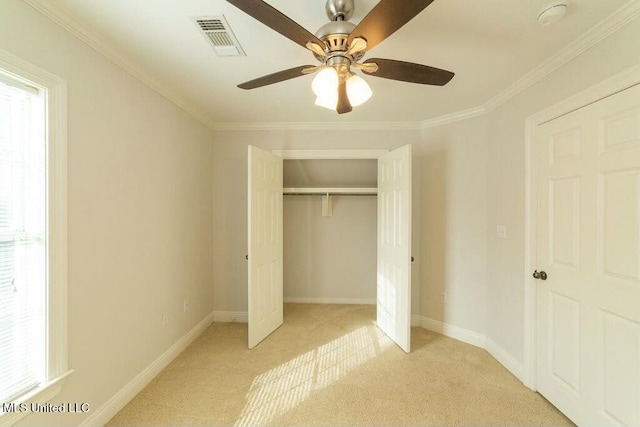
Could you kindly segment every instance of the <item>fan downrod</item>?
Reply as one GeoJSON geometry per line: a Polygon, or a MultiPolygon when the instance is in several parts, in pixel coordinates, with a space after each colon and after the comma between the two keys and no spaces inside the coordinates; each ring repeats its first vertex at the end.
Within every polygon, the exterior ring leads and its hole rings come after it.
{"type": "Polygon", "coordinates": [[[354,10],[354,0],[327,0],[325,8],[327,16],[331,21],[347,21],[353,16],[354,10]]]}

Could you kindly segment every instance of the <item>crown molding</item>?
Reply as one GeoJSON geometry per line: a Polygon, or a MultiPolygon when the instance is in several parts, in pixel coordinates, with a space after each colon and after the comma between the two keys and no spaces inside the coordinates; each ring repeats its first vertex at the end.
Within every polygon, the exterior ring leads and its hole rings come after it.
{"type": "Polygon", "coordinates": [[[424,120],[421,124],[421,129],[424,130],[430,128],[436,127],[459,121],[468,119],[486,114],[487,110],[485,106],[481,104],[481,106],[474,107],[456,112],[440,116],[430,119],[424,120]]]}
{"type": "Polygon", "coordinates": [[[213,131],[285,131],[370,130],[423,130],[480,116],[493,111],[604,39],[640,16],[640,0],[631,0],[580,37],[482,105],[418,122],[280,122],[276,123],[256,122],[245,123],[235,122],[216,122],[209,120],[203,112],[167,88],[147,71],[138,67],[118,53],[90,29],[81,23],[60,6],[49,0],[22,0],[27,4],[66,30],[177,106],[213,131]]]}
{"type": "Polygon", "coordinates": [[[136,66],[109,46],[106,41],[101,38],[93,31],[88,28],[60,6],[55,4],[49,0],[22,0],[27,4],[98,52],[133,76],[147,86],[208,127],[213,129],[213,124],[194,106],[187,102],[179,96],[168,89],[147,71],[136,66]]]}
{"type": "Polygon", "coordinates": [[[376,130],[380,131],[389,130],[417,130],[421,129],[421,122],[271,122],[253,122],[249,123],[235,122],[228,122],[226,123],[214,123],[211,128],[217,131],[325,131],[329,130],[342,131],[349,131],[376,130]]]}
{"type": "Polygon", "coordinates": [[[640,16],[640,1],[630,0],[630,1],[554,55],[488,101],[484,106],[488,112],[492,111],[507,102],[584,52],[640,16]]]}

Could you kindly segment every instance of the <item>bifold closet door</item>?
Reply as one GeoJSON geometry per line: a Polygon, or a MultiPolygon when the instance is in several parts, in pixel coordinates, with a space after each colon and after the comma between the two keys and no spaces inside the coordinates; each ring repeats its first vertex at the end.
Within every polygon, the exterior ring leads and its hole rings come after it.
{"type": "Polygon", "coordinates": [[[410,352],[411,300],[411,178],[411,144],[382,155],[378,160],[378,179],[377,284],[377,325],[406,352],[410,352]]]}
{"type": "Polygon", "coordinates": [[[283,163],[282,158],[249,145],[248,150],[248,345],[251,349],[263,340],[283,323],[283,184],[283,163]]]}

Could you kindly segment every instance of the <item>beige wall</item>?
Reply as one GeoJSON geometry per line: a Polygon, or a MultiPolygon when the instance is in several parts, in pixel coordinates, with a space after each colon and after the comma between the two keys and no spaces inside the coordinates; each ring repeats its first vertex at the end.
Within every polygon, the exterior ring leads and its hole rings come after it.
{"type": "Polygon", "coordinates": [[[375,303],[376,298],[377,242],[377,196],[332,196],[333,216],[322,217],[322,196],[284,196],[284,300],[293,299],[303,302],[316,302],[375,303]]]}
{"type": "Polygon", "coordinates": [[[419,237],[422,249],[420,261],[422,271],[419,315],[481,334],[485,334],[486,274],[487,170],[488,166],[486,132],[486,123],[483,117],[429,129],[423,131],[423,141],[415,152],[415,161],[421,164],[421,234],[414,233],[414,238],[419,237]],[[442,293],[446,294],[446,304],[442,299],[442,293]]]}
{"type": "MultiPolygon", "coordinates": [[[[194,119],[77,39],[19,0],[2,0],[0,16],[0,48],[66,80],[68,84],[68,100],[69,328],[69,365],[74,371],[56,402],[88,402],[95,411],[212,311],[213,281],[212,258],[212,132],[194,119]],[[170,322],[166,328],[161,325],[162,312],[169,312],[170,322]],[[191,309],[185,314],[182,307],[184,297],[191,300],[191,309]]],[[[35,414],[24,419],[22,424],[77,425],[85,415],[59,414],[35,414]]]]}

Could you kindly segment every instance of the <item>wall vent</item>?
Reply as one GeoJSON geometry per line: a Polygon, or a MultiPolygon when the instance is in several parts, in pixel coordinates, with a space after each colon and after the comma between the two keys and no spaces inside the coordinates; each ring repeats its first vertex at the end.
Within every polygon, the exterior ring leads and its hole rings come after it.
{"type": "Polygon", "coordinates": [[[191,18],[204,36],[213,47],[217,55],[222,57],[235,56],[247,56],[237,40],[224,16],[210,16],[191,18]]]}

